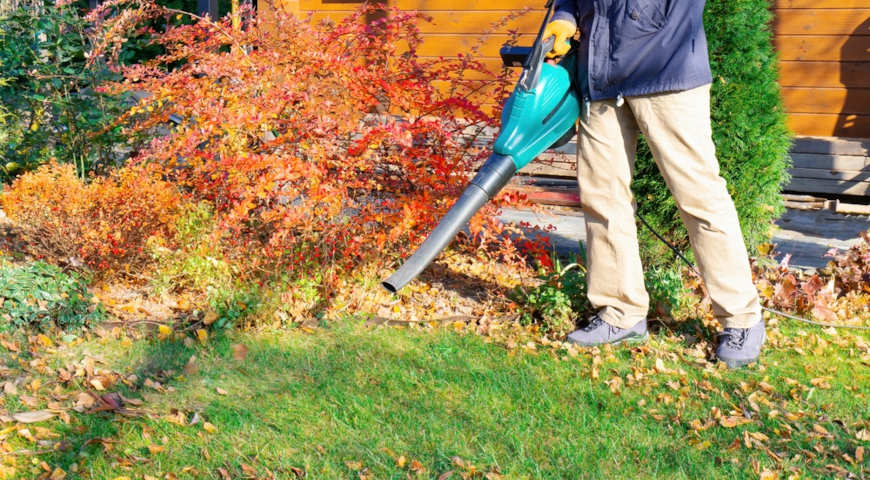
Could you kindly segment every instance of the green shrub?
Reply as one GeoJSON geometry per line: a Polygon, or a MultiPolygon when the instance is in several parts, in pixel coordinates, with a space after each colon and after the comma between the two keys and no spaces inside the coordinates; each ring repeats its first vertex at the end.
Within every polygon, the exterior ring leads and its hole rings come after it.
{"type": "Polygon", "coordinates": [[[553,254],[553,269],[539,276],[544,282],[529,292],[518,291],[516,301],[521,305],[520,320],[523,324],[538,323],[543,332],[559,336],[569,333],[574,330],[578,320],[590,310],[587,298],[587,284],[585,264],[585,250],[580,242],[581,253],[579,257],[571,254],[568,265],[563,266],[562,260],[553,254]]]}
{"type": "Polygon", "coordinates": [[[157,242],[151,245],[151,252],[157,268],[151,280],[152,287],[158,294],[170,291],[182,291],[186,290],[203,291],[209,288],[218,288],[232,284],[233,269],[224,257],[217,242],[212,237],[215,228],[215,224],[212,207],[204,203],[193,205],[186,205],[176,224],[175,244],[170,247],[157,242]]]}
{"type": "Polygon", "coordinates": [[[649,317],[667,316],[688,306],[691,301],[691,291],[685,284],[679,268],[651,267],[644,272],[646,289],[650,297],[650,308],[649,317]]]}
{"type": "Polygon", "coordinates": [[[255,323],[263,305],[262,293],[256,285],[249,285],[237,284],[232,286],[222,287],[208,287],[206,291],[207,300],[210,308],[218,316],[211,328],[223,329],[255,323]]]}
{"type": "MultiPolygon", "coordinates": [[[[788,179],[790,136],[781,99],[775,53],[772,46],[769,25],[772,18],[769,0],[708,0],[705,15],[705,27],[709,43],[711,67],[714,79],[711,96],[713,135],[721,170],[735,203],[748,250],[770,238],[772,231],[772,221],[784,212],[779,194],[782,186],[788,179]]],[[[633,185],[640,211],[653,227],[683,250],[688,250],[688,238],[675,203],[655,165],[647,145],[642,141],[637,156],[637,172],[633,185]]],[[[672,265],[679,261],[670,250],[638,223],[642,255],[646,265],[672,265]]]]}
{"type": "Polygon", "coordinates": [[[46,331],[56,326],[65,330],[72,330],[103,319],[104,313],[102,306],[92,301],[94,297],[88,292],[86,282],[78,275],[74,273],[67,274],[55,266],[41,262],[37,262],[23,267],[0,266],[0,296],[2,300],[0,307],[0,315],[4,319],[1,330],[12,330],[22,327],[28,327],[46,331]]]}
{"type": "Polygon", "coordinates": [[[89,25],[72,4],[45,2],[22,2],[16,10],[0,13],[0,103],[4,110],[0,114],[0,176],[10,177],[19,171],[33,168],[53,158],[62,163],[76,164],[81,176],[98,164],[112,164],[117,153],[116,148],[126,140],[119,128],[111,128],[112,122],[125,111],[122,99],[99,92],[99,86],[114,75],[103,62],[88,62],[87,56],[92,46],[88,36],[89,25]]]}

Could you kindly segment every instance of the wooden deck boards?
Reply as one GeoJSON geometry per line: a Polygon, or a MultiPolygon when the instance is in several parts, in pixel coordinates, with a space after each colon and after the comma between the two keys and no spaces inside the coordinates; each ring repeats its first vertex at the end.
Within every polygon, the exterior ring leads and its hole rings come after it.
{"type": "MultiPolygon", "coordinates": [[[[793,165],[789,172],[792,177],[791,182],[783,190],[788,192],[815,194],[869,196],[870,192],[870,139],[856,139],[829,137],[797,137],[791,153],[793,165]]],[[[546,153],[520,171],[521,174],[546,177],[569,178],[576,178],[576,143],[572,142],[561,149],[561,153],[546,153]]]]}

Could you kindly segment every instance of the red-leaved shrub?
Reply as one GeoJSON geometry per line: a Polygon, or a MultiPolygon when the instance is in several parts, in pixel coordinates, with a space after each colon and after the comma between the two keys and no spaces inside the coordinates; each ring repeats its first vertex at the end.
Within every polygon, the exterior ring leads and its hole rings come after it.
{"type": "MultiPolygon", "coordinates": [[[[187,190],[195,200],[213,203],[220,237],[248,272],[287,272],[312,263],[331,272],[362,265],[389,265],[421,241],[440,219],[466,185],[477,164],[489,153],[483,136],[499,124],[500,107],[484,108],[484,104],[501,104],[512,81],[509,73],[496,74],[470,55],[452,59],[420,59],[415,52],[422,41],[416,23],[430,20],[420,13],[389,10],[387,18],[367,23],[363,20],[382,7],[365,6],[342,21],[314,22],[280,14],[268,30],[256,19],[235,30],[228,18],[217,24],[204,21],[171,27],[153,38],[167,53],[144,65],[115,66],[125,79],[111,87],[114,92],[141,90],[152,94],[123,119],[129,129],[148,132],[168,122],[171,114],[182,118],[181,125],[143,149],[140,159],[163,167],[166,175],[187,190]]],[[[100,53],[110,61],[138,22],[163,15],[175,22],[175,13],[143,0],[110,0],[91,16],[106,34],[100,53]]],[[[493,215],[497,205],[488,205],[470,223],[471,241],[514,248],[493,215]]],[[[517,203],[517,194],[505,194],[496,204],[517,203]]]]}
{"type": "Polygon", "coordinates": [[[120,273],[136,274],[151,260],[145,245],[153,238],[167,238],[172,236],[181,198],[174,186],[158,178],[150,168],[133,165],[116,170],[103,177],[94,177],[85,182],[78,177],[74,166],[50,163],[17,178],[11,186],[7,187],[0,198],[3,210],[15,223],[27,251],[38,258],[45,258],[76,267],[86,267],[104,276],[120,273]]]}

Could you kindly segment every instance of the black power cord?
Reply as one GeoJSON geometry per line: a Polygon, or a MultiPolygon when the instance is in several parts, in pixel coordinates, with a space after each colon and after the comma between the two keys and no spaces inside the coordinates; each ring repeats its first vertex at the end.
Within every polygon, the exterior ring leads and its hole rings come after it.
{"type": "MultiPolygon", "coordinates": [[[[787,318],[814,325],[828,327],[861,330],[870,330],[870,327],[865,326],[845,325],[834,324],[810,320],[792,315],[762,306],[761,308],[767,312],[787,318]]],[[[686,265],[700,277],[700,273],[691,261],[686,258],[683,253],[678,250],[674,245],[660,235],[637,211],[636,215],[644,225],[651,232],[661,241],[666,245],[681,259],[686,263],[686,265]]]]}

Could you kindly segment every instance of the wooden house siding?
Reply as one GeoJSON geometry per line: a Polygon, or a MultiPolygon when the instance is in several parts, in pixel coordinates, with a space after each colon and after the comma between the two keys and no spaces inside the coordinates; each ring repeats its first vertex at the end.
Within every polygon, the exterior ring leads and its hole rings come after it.
{"type": "MultiPolygon", "coordinates": [[[[416,10],[433,18],[432,23],[420,23],[419,27],[424,41],[418,50],[418,55],[425,59],[442,57],[454,58],[459,54],[469,51],[477,42],[482,33],[491,27],[492,23],[513,12],[519,11],[534,3],[540,4],[534,10],[516,20],[509,22],[500,30],[505,33],[492,35],[481,48],[481,59],[492,72],[500,71],[502,63],[498,54],[499,48],[511,37],[506,33],[512,29],[522,36],[520,42],[524,44],[530,44],[537,33],[544,15],[543,2],[530,2],[522,0],[383,0],[382,3],[405,10],[416,10]]],[[[299,12],[303,15],[313,12],[313,19],[329,18],[338,20],[349,14],[363,2],[356,0],[299,0],[299,12]]]]}
{"type": "MultiPolygon", "coordinates": [[[[795,166],[790,171],[793,178],[786,191],[817,194],[870,195],[870,154],[866,151],[870,138],[870,0],[772,0],[774,44],[779,54],[782,92],[791,127],[799,137],[792,151],[795,166]]],[[[527,0],[386,0],[387,5],[405,10],[417,10],[432,17],[434,23],[419,25],[425,41],[418,51],[423,58],[452,57],[470,50],[484,30],[504,16],[530,5],[527,0]]],[[[341,19],[361,4],[360,0],[276,0],[286,10],[305,15],[311,13],[314,19],[341,19]]],[[[563,156],[546,154],[523,171],[530,174],[572,177],[576,174],[573,155],[563,156]]],[[[501,31],[515,30],[521,36],[519,44],[529,44],[536,33],[543,15],[543,8],[535,8],[532,12],[507,24],[501,31]]],[[[502,66],[497,51],[510,37],[504,32],[490,37],[480,50],[484,62],[495,72],[502,66]]]]}
{"type": "MultiPolygon", "coordinates": [[[[855,137],[870,138],[870,3],[866,0],[773,0],[775,19],[773,25],[775,45],[780,55],[781,83],[791,128],[799,135],[855,137]]],[[[417,10],[433,17],[433,23],[419,25],[425,40],[418,53],[423,57],[453,57],[472,48],[481,33],[501,17],[530,5],[527,0],[388,0],[387,4],[405,10],[417,10]]],[[[282,0],[284,8],[304,15],[312,12],[315,19],[342,18],[353,11],[361,2],[357,0],[282,0]]],[[[540,23],[544,10],[537,8],[530,13],[507,24],[503,31],[515,30],[530,42],[540,23]]],[[[491,36],[481,50],[485,62],[493,69],[499,68],[498,48],[510,37],[504,33],[491,36]]]]}
{"type": "Polygon", "coordinates": [[[870,2],[866,0],[775,0],[773,7],[775,18],[773,25],[775,45],[780,54],[781,84],[791,127],[798,135],[832,136],[862,138],[870,138],[870,2]]]}

